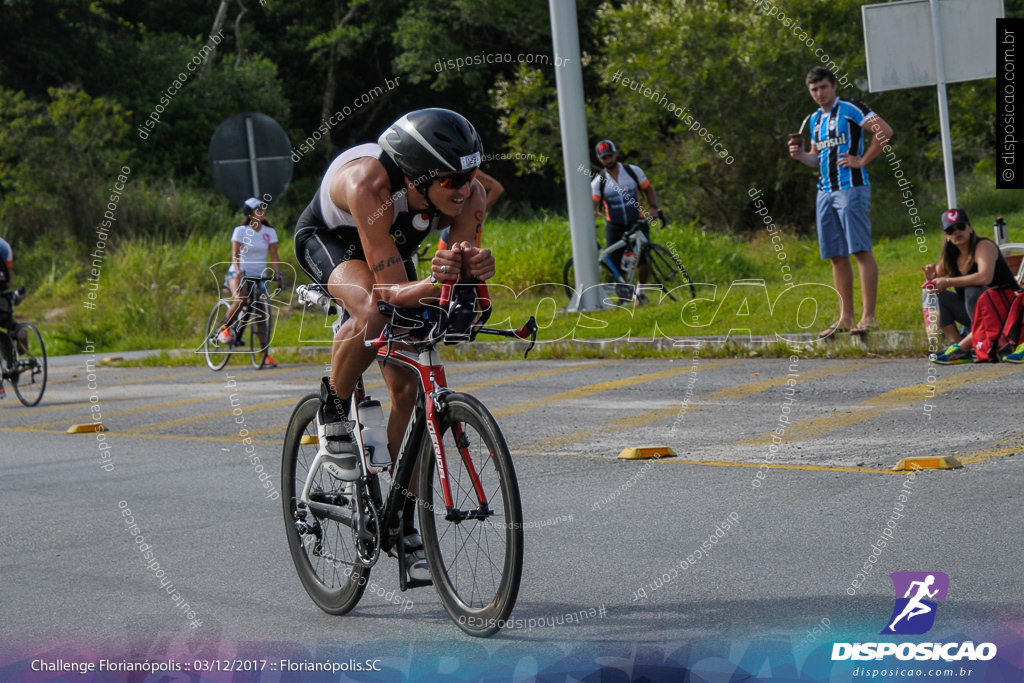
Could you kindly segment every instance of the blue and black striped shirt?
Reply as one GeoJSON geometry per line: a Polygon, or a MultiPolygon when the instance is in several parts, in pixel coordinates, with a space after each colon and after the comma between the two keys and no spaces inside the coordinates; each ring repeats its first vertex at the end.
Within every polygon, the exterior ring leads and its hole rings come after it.
{"type": "Polygon", "coordinates": [[[837,97],[830,111],[825,115],[820,108],[811,115],[811,138],[816,147],[818,153],[820,176],[817,189],[826,192],[831,192],[836,190],[869,185],[866,169],[843,167],[838,166],[839,155],[852,153],[856,156],[863,156],[865,134],[863,129],[865,122],[876,115],[868,106],[858,101],[837,97]]]}

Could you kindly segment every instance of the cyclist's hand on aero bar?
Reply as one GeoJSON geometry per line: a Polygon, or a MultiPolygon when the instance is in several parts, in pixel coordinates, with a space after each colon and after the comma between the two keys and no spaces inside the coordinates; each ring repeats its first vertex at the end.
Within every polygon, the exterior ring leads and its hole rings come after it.
{"type": "Polygon", "coordinates": [[[456,244],[447,249],[438,249],[431,261],[431,273],[435,280],[442,282],[453,282],[457,280],[462,270],[462,251],[455,248],[460,246],[456,244]]]}
{"type": "Polygon", "coordinates": [[[468,242],[463,242],[455,247],[461,248],[463,260],[462,277],[486,281],[495,275],[495,262],[490,250],[474,246],[468,242]]]}
{"type": "Polygon", "coordinates": [[[494,258],[489,249],[483,249],[464,241],[451,245],[451,249],[439,250],[432,260],[431,270],[434,277],[440,282],[454,281],[459,277],[474,278],[480,280],[486,280],[492,277],[495,272],[494,258]]]}

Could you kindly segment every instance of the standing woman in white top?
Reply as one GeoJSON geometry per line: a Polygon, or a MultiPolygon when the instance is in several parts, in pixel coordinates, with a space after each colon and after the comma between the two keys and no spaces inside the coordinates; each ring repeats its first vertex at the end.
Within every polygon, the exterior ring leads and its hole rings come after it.
{"type": "MultiPolygon", "coordinates": [[[[273,266],[278,284],[283,287],[283,278],[278,252],[278,241],[276,230],[267,222],[265,214],[266,204],[259,199],[253,197],[246,200],[243,205],[243,212],[247,219],[245,224],[235,227],[231,238],[232,246],[232,260],[226,283],[235,298],[227,315],[227,322],[220,332],[221,342],[235,341],[231,327],[243,302],[249,295],[248,287],[242,288],[241,276],[260,277],[267,268],[268,260],[273,266]]],[[[268,355],[265,364],[269,366],[277,365],[268,355]]]]}

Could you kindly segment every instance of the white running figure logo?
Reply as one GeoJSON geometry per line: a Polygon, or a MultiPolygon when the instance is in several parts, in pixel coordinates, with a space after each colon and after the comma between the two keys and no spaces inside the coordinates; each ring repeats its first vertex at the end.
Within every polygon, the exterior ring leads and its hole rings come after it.
{"type": "Polygon", "coordinates": [[[899,621],[905,617],[908,621],[913,617],[933,611],[931,607],[921,602],[922,598],[926,597],[933,598],[939,591],[938,587],[933,591],[929,591],[929,587],[933,585],[935,581],[935,576],[930,573],[924,581],[917,581],[911,582],[906,593],[903,597],[910,598],[904,609],[888,627],[890,631],[895,631],[894,627],[899,621]],[[917,593],[911,598],[911,594],[915,589],[917,585],[917,593]]]}

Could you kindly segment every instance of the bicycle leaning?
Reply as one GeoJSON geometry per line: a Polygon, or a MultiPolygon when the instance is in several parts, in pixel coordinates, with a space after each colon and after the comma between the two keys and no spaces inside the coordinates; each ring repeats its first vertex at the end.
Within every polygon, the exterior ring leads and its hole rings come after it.
{"type": "MultiPolygon", "coordinates": [[[[321,401],[316,393],[302,398],[294,409],[286,433],[282,457],[282,498],[288,544],[299,578],[310,597],[325,613],[345,614],[358,603],[382,551],[398,559],[400,590],[433,584],[446,611],[465,633],[487,637],[502,627],[514,607],[519,588],[523,561],[522,511],[516,476],[508,447],[494,418],[479,400],[449,388],[436,346],[473,340],[479,333],[529,340],[528,354],[536,339],[537,326],[533,316],[519,331],[484,328],[490,309],[485,284],[447,286],[442,287],[440,304],[423,308],[398,308],[382,300],[377,306],[388,322],[378,337],[365,343],[376,350],[378,362],[395,364],[415,374],[421,387],[394,464],[385,444],[372,447],[368,415],[380,406],[367,395],[361,378],[351,399],[349,417],[356,425],[353,435],[358,455],[355,471],[344,471],[317,442],[315,416],[321,401]],[[416,581],[408,576],[403,517],[407,498],[415,498],[420,530],[431,581],[416,581]]],[[[337,311],[323,287],[302,285],[297,289],[298,299],[330,313],[337,311]]],[[[342,321],[340,313],[334,328],[336,332],[342,321]]]]}
{"type": "MultiPolygon", "coordinates": [[[[28,407],[35,406],[40,402],[46,388],[47,376],[47,360],[43,338],[33,323],[19,322],[0,333],[0,399],[5,396],[2,382],[7,381],[11,383],[18,398],[22,404],[28,407]]],[[[9,310],[21,303],[25,296],[25,287],[20,287],[16,290],[5,290],[0,295],[7,299],[9,310]]]]}
{"type": "Polygon", "coordinates": [[[203,350],[206,362],[212,370],[218,371],[224,367],[236,349],[242,349],[249,354],[252,365],[258,369],[262,367],[268,355],[272,334],[272,312],[270,301],[273,295],[268,291],[267,282],[276,278],[272,276],[255,277],[242,275],[239,287],[246,291],[246,295],[232,325],[228,326],[231,331],[231,339],[226,341],[221,338],[221,331],[225,326],[233,299],[221,299],[214,306],[210,314],[203,343],[203,350]],[[247,332],[249,336],[248,344],[244,341],[247,332]]]}
{"type": "MultiPolygon", "coordinates": [[[[598,263],[606,298],[611,300],[612,292],[623,304],[635,300],[639,302],[647,301],[642,291],[647,283],[641,280],[645,278],[655,285],[662,285],[665,296],[674,301],[686,291],[682,286],[687,285],[692,299],[696,297],[696,291],[689,274],[679,258],[667,248],[653,241],[648,234],[650,225],[666,226],[664,219],[659,215],[649,219],[640,217],[630,225],[622,237],[599,252],[598,263]],[[614,263],[611,255],[625,247],[619,264],[614,263]]],[[[572,256],[563,266],[563,282],[569,294],[570,301],[575,301],[578,297],[572,256]]]]}

